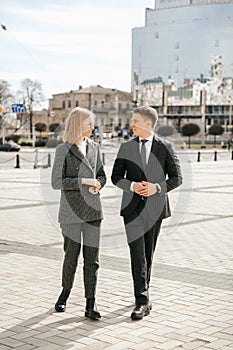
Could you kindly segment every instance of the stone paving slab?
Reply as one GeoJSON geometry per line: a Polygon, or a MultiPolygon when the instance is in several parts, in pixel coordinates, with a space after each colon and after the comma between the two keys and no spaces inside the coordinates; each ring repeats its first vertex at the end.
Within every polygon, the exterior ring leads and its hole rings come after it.
{"type": "Polygon", "coordinates": [[[165,349],[209,349],[233,350],[233,243],[232,239],[233,177],[233,162],[228,161],[182,164],[185,175],[184,186],[170,194],[174,216],[164,222],[155,257],[152,277],[151,296],[153,307],[150,315],[139,321],[133,322],[129,317],[133,307],[133,289],[130,271],[129,255],[122,221],[119,217],[120,192],[111,185],[109,178],[111,163],[106,164],[108,181],[102,195],[105,217],[103,225],[97,297],[98,308],[101,312],[102,318],[98,323],[84,318],[84,304],[82,270],[82,257],[80,261],[74,287],[64,314],[54,312],[54,304],[59,293],[63,252],[62,251],[62,238],[56,222],[58,195],[49,189],[50,169],[0,169],[0,270],[1,290],[0,349],[41,349],[45,350],[62,349],[165,349]]]}

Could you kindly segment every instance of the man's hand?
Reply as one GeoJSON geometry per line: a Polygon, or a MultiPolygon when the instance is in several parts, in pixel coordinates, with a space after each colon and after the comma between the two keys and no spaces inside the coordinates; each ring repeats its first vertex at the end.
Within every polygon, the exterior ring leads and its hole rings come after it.
{"type": "Polygon", "coordinates": [[[143,195],[140,193],[144,190],[145,186],[141,183],[143,182],[136,182],[133,184],[133,188],[134,192],[138,194],[139,195],[143,195]]]}
{"type": "Polygon", "coordinates": [[[144,187],[143,193],[145,194],[142,194],[143,196],[148,197],[157,193],[158,189],[157,190],[157,185],[155,184],[144,181],[142,181],[142,184],[144,187]]]}
{"type": "Polygon", "coordinates": [[[134,191],[138,194],[145,197],[148,197],[157,193],[158,189],[157,190],[157,185],[155,184],[144,181],[140,182],[142,183],[138,183],[136,184],[141,184],[142,187],[140,188],[138,192],[134,191]]]}

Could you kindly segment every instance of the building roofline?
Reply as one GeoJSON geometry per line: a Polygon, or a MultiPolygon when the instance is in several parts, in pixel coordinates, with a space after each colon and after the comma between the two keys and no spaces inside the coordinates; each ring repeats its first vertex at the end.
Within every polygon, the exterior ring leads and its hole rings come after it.
{"type": "Polygon", "coordinates": [[[156,7],[155,5],[155,8],[145,8],[145,12],[147,13],[149,12],[168,10],[168,9],[185,8],[190,7],[190,8],[199,6],[214,5],[218,5],[233,4],[233,0],[190,0],[190,3],[182,4],[179,5],[174,2],[173,6],[172,4],[164,5],[164,7],[156,7]]]}
{"type": "Polygon", "coordinates": [[[129,94],[129,95],[133,93],[131,92],[125,91],[114,88],[105,88],[99,85],[92,85],[90,86],[85,88],[81,88],[76,90],[72,90],[54,94],[52,94],[52,98],[49,100],[51,100],[56,96],[61,96],[67,94],[67,98],[69,94],[84,94],[88,93],[97,94],[113,94],[118,92],[119,93],[129,94]]]}

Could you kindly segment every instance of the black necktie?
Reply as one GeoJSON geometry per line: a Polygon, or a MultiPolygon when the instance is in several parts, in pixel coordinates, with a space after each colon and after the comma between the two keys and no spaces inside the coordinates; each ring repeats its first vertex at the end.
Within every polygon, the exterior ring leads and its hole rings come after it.
{"type": "Polygon", "coordinates": [[[143,170],[145,170],[147,162],[146,161],[146,147],[145,145],[148,140],[146,139],[142,139],[141,142],[142,146],[141,144],[141,161],[142,159],[143,170]]]}

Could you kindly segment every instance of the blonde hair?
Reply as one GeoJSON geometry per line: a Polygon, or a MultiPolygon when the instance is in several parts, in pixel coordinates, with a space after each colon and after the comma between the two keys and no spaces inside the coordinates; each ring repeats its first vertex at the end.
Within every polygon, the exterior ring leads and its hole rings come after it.
{"type": "Polygon", "coordinates": [[[92,112],[87,109],[78,107],[77,107],[73,109],[72,109],[68,117],[65,122],[65,129],[63,139],[64,142],[67,142],[71,144],[77,143],[78,144],[82,142],[83,135],[86,130],[85,129],[83,125],[83,122],[87,120],[89,118],[94,125],[95,116],[92,112]]]}

